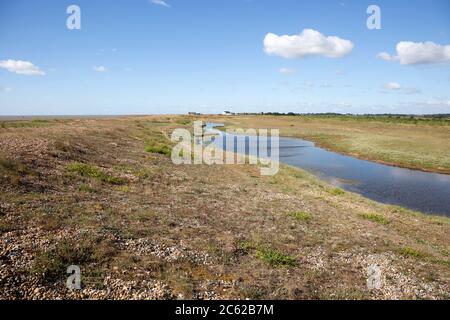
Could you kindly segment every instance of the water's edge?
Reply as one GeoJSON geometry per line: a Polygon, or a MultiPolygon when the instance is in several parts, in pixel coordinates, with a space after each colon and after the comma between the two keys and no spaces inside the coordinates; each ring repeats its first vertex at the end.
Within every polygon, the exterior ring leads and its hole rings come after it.
{"type": "MultiPolygon", "coordinates": [[[[399,167],[370,160],[363,159],[325,149],[318,146],[313,142],[293,137],[280,137],[280,162],[295,167],[308,171],[318,178],[337,187],[359,194],[372,200],[386,204],[397,205],[413,210],[429,214],[450,216],[450,175],[399,167]]],[[[211,129],[221,124],[209,124],[207,128],[211,129]]]]}

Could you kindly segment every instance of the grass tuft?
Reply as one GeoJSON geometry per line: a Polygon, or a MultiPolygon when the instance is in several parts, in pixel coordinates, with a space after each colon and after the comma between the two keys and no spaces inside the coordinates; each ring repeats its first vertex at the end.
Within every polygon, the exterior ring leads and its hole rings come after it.
{"type": "Polygon", "coordinates": [[[26,175],[32,173],[24,165],[19,162],[11,160],[6,158],[0,157],[0,182],[3,183],[4,178],[11,185],[17,187],[21,186],[23,182],[22,177],[26,175]]]}
{"type": "Polygon", "coordinates": [[[311,215],[305,212],[299,211],[298,212],[294,212],[289,215],[297,220],[303,221],[307,221],[311,219],[311,215]]]}
{"type": "Polygon", "coordinates": [[[112,184],[116,185],[120,185],[126,183],[126,180],[122,178],[112,176],[105,173],[97,167],[90,165],[79,163],[72,163],[67,166],[67,169],[69,172],[76,173],[84,177],[94,178],[95,179],[103,182],[112,184]]]}
{"type": "Polygon", "coordinates": [[[6,158],[0,157],[0,171],[5,171],[9,173],[20,174],[26,173],[26,170],[24,166],[20,163],[6,158]]]}
{"type": "Polygon", "coordinates": [[[345,191],[339,188],[335,188],[331,190],[330,191],[329,193],[337,196],[345,194],[345,191]]]}
{"type": "Polygon", "coordinates": [[[296,259],[293,257],[283,253],[277,250],[269,248],[258,248],[256,254],[259,259],[273,267],[280,266],[295,266],[297,263],[296,259]]]}
{"type": "Polygon", "coordinates": [[[407,257],[419,258],[423,258],[427,255],[426,254],[416,249],[409,247],[405,247],[400,249],[400,254],[407,257]]]}
{"type": "Polygon", "coordinates": [[[84,184],[80,186],[79,186],[78,190],[81,192],[87,193],[91,193],[95,192],[95,189],[93,188],[89,185],[84,184]]]}
{"type": "Polygon", "coordinates": [[[85,269],[88,264],[95,264],[99,265],[108,261],[116,254],[116,250],[112,243],[104,241],[99,238],[90,238],[79,241],[71,240],[64,240],[49,250],[38,252],[31,272],[37,276],[44,282],[52,283],[58,281],[65,280],[67,276],[66,272],[68,267],[72,265],[77,265],[85,269]]]}
{"type": "Polygon", "coordinates": [[[263,245],[257,244],[250,241],[242,241],[239,243],[239,247],[246,252],[256,251],[256,256],[257,258],[273,267],[282,266],[296,266],[297,262],[296,258],[286,254],[280,251],[263,245]]]}
{"type": "Polygon", "coordinates": [[[146,152],[160,154],[168,156],[171,154],[171,148],[168,146],[164,144],[156,144],[148,146],[145,149],[146,152]]]}
{"type": "Polygon", "coordinates": [[[0,234],[6,233],[9,232],[14,231],[18,228],[17,227],[13,225],[13,224],[9,222],[3,221],[0,220],[0,234]]]}
{"type": "Polygon", "coordinates": [[[385,225],[389,224],[391,222],[384,217],[378,214],[373,213],[369,213],[367,214],[361,214],[360,216],[364,219],[369,220],[373,222],[379,223],[385,225]]]}

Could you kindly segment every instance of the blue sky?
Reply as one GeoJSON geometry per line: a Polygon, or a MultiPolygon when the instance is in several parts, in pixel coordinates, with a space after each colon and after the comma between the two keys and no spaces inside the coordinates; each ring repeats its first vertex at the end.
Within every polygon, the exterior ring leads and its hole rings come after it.
{"type": "Polygon", "coordinates": [[[450,0],[385,1],[343,0],[302,1],[298,0],[170,0],[162,1],[140,0],[0,0],[0,115],[86,114],[143,114],[199,112],[216,113],[228,110],[239,112],[277,111],[282,112],[404,113],[450,113],[450,0]],[[381,8],[382,30],[368,30],[366,8],[373,3],[381,8]],[[66,8],[73,3],[81,8],[81,30],[68,30],[66,8]],[[265,42],[267,34],[275,34],[275,41],[265,42]],[[282,36],[291,36],[286,48],[282,36]],[[342,49],[342,43],[352,44],[342,49]]]}

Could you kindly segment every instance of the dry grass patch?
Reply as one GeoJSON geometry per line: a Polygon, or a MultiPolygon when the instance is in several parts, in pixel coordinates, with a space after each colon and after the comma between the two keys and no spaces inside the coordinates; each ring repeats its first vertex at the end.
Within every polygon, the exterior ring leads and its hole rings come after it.
{"type": "Polygon", "coordinates": [[[52,283],[64,280],[68,277],[66,273],[68,267],[72,265],[77,265],[88,274],[92,266],[99,267],[111,259],[117,254],[117,250],[112,242],[94,237],[88,237],[81,240],[74,240],[66,239],[56,244],[50,249],[38,252],[35,259],[33,268],[31,272],[45,283],[52,283]]]}

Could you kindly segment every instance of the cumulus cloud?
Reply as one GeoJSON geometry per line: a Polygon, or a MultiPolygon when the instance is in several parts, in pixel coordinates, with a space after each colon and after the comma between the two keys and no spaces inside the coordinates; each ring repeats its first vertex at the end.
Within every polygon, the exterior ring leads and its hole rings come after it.
{"type": "Polygon", "coordinates": [[[163,6],[166,7],[170,7],[170,6],[166,1],[162,0],[150,0],[151,3],[157,5],[163,6]]]}
{"type": "Polygon", "coordinates": [[[106,67],[102,66],[95,66],[93,67],[94,71],[102,73],[106,72],[109,70],[106,67]]]}
{"type": "Polygon", "coordinates": [[[0,63],[0,68],[6,69],[10,72],[15,73],[20,75],[41,76],[45,75],[45,73],[32,63],[27,61],[16,60],[12,60],[10,59],[8,60],[1,60],[0,63]]]}
{"type": "Polygon", "coordinates": [[[383,88],[390,91],[394,91],[398,93],[409,95],[421,93],[421,90],[415,87],[404,87],[399,84],[400,83],[394,82],[389,82],[383,86],[383,88]]]}
{"type": "Polygon", "coordinates": [[[396,49],[397,55],[390,55],[389,53],[383,52],[378,54],[378,58],[387,61],[398,61],[404,65],[408,65],[429,64],[450,62],[450,45],[440,45],[433,42],[416,42],[402,41],[397,44],[396,49]]]}
{"type": "Polygon", "coordinates": [[[395,82],[390,82],[384,85],[385,90],[386,89],[391,90],[397,90],[401,89],[401,85],[399,83],[395,82]]]}
{"type": "Polygon", "coordinates": [[[386,61],[394,61],[398,60],[398,57],[394,56],[391,55],[385,52],[382,52],[377,55],[378,58],[386,61]]]}
{"type": "Polygon", "coordinates": [[[292,59],[297,58],[303,58],[309,56],[322,56],[330,58],[340,58],[346,56],[352,51],[354,44],[350,41],[334,36],[326,36],[315,30],[309,29],[304,29],[299,35],[282,35],[280,36],[269,32],[265,37],[264,42],[264,51],[269,55],[274,55],[292,59]]]}
{"type": "Polygon", "coordinates": [[[283,74],[287,74],[287,75],[296,73],[297,72],[293,69],[287,68],[281,68],[280,67],[279,72],[283,74]]]}

